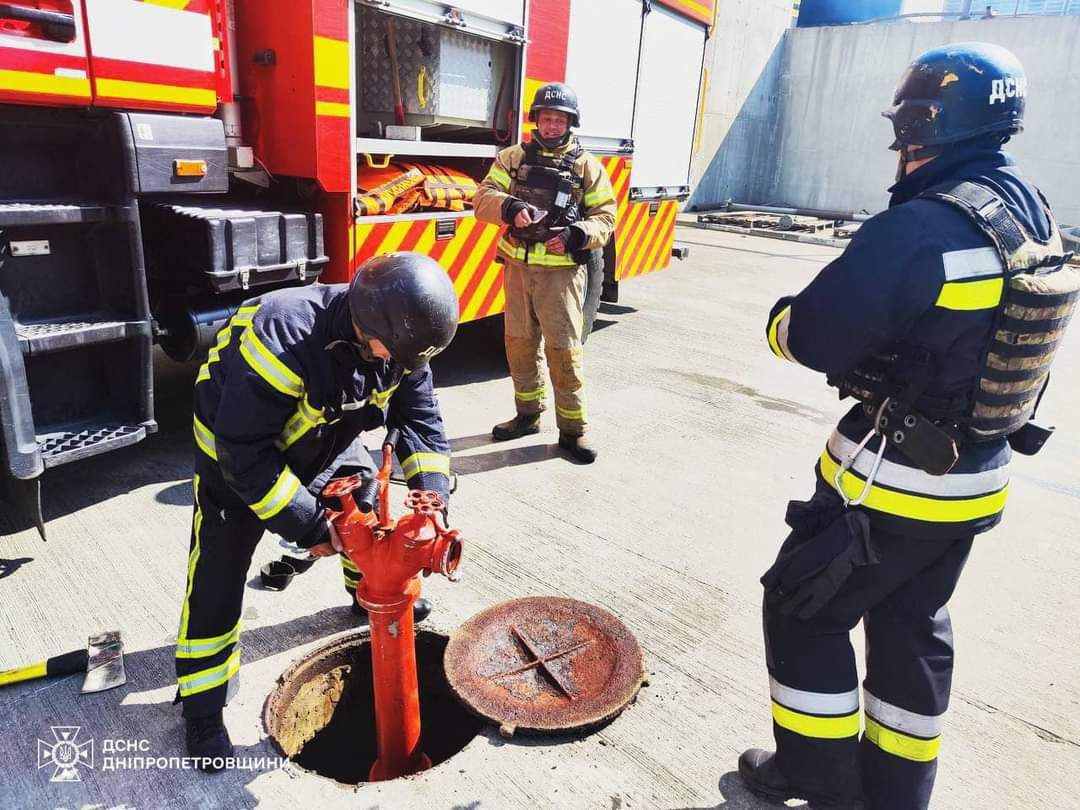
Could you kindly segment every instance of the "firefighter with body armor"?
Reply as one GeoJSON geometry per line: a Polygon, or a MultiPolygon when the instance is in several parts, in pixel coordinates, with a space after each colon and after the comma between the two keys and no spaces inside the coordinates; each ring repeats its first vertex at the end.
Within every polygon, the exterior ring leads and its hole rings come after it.
{"type": "Polygon", "coordinates": [[[953,647],[947,606],[976,536],[999,523],[1008,491],[1011,452],[1034,453],[1050,433],[1032,420],[1080,287],[1080,270],[1068,264],[1049,204],[1023,176],[1002,145],[1022,129],[1027,79],[1015,55],[998,46],[967,42],[927,51],[908,67],[885,114],[893,124],[900,165],[888,209],[864,223],[845,250],[798,295],[781,299],[770,313],[766,336],[774,354],[825,374],[841,393],[860,400],[839,422],[817,464],[817,490],[809,502],[790,502],[785,519],[792,531],[764,577],[764,631],[776,753],[749,749],[739,760],[739,774],[753,792],[771,799],[803,798],[820,807],[850,807],[860,798],[870,810],[928,807],[951,682],[953,647]],[[866,674],[861,696],[849,633],[862,620],[867,640],[866,674]]]}
{"type": "Polygon", "coordinates": [[[494,439],[505,440],[539,432],[540,414],[545,408],[546,390],[540,359],[541,338],[553,387],[560,446],[578,460],[588,463],[596,459],[596,449],[586,434],[588,426],[583,373],[582,333],[587,251],[604,247],[613,232],[617,205],[608,176],[596,158],[584,150],[570,130],[581,124],[576,93],[565,84],[548,84],[537,90],[528,117],[537,125],[530,142],[501,150],[473,200],[476,216],[481,221],[508,226],[497,245],[497,260],[504,264],[505,320],[505,349],[514,387],[516,417],[493,428],[494,439]]]}
{"type": "MultiPolygon", "coordinates": [[[[223,330],[196,378],[194,412],[195,446],[194,511],[186,589],[176,647],[178,692],[187,726],[187,751],[204,770],[216,770],[233,752],[221,711],[236,687],[240,660],[240,620],[245,581],[255,546],[266,530],[278,535],[317,558],[342,552],[342,548],[320,494],[330,479],[358,473],[373,477],[376,469],[359,433],[385,426],[401,433],[395,450],[410,488],[436,491],[448,502],[450,454],[428,361],[449,344],[457,329],[459,304],[450,280],[436,261],[413,252],[374,257],[359,268],[350,284],[317,285],[271,292],[242,305],[223,330]]],[[[342,553],[346,588],[356,613],[355,589],[361,574],[342,553]]],[[[431,608],[419,599],[413,615],[422,619],[431,608]]]]}

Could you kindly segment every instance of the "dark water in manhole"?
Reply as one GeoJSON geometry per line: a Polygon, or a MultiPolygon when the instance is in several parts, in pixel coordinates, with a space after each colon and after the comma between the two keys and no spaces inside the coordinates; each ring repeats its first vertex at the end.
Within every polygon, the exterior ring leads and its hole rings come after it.
{"type": "MultiPolygon", "coordinates": [[[[281,750],[300,766],[343,783],[354,784],[368,781],[368,771],[377,757],[370,644],[367,639],[354,636],[317,651],[291,670],[267,703],[266,720],[269,732],[281,750]]],[[[443,667],[443,655],[449,638],[429,631],[417,632],[417,659],[422,731],[422,749],[436,766],[460,751],[477,735],[485,722],[466,711],[449,688],[443,667]]]]}

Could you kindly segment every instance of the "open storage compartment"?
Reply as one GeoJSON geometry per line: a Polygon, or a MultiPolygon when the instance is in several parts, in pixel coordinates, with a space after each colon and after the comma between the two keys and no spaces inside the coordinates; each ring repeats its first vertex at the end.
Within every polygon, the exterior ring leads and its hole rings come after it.
{"type": "Polygon", "coordinates": [[[415,0],[391,0],[374,7],[364,0],[356,4],[356,149],[358,154],[434,157],[489,158],[518,137],[522,47],[524,40],[524,0],[502,0],[498,3],[466,0],[450,4],[415,0]]]}

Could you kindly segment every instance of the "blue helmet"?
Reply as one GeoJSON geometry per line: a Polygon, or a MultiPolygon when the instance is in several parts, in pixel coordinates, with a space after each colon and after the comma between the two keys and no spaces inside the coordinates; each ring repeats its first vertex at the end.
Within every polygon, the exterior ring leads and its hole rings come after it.
{"type": "Polygon", "coordinates": [[[893,104],[881,113],[893,123],[895,141],[890,148],[896,150],[909,145],[939,148],[925,151],[941,152],[944,146],[992,133],[1001,133],[1003,139],[1022,130],[1026,91],[1026,77],[1020,61],[1011,51],[996,45],[972,42],[951,44],[922,53],[905,71],[894,94],[893,104]]]}

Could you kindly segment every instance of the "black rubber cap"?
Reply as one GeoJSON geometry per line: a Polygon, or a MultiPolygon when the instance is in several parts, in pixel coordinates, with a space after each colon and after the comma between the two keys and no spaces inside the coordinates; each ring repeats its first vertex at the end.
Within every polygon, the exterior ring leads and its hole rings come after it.
{"type": "Polygon", "coordinates": [[[269,590],[282,591],[290,584],[296,573],[295,569],[288,563],[283,560],[276,560],[263,565],[260,570],[260,575],[263,586],[269,590]]]}

